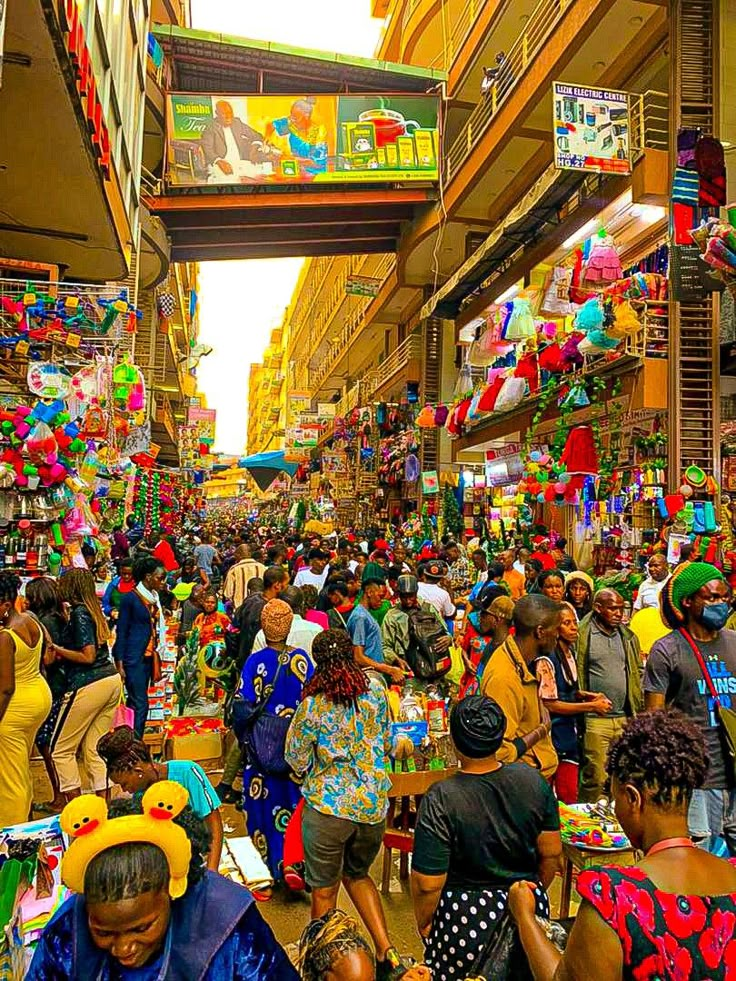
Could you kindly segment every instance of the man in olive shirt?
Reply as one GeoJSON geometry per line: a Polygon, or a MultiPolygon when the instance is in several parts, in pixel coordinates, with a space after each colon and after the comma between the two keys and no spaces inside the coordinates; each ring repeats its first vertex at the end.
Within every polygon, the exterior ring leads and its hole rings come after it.
{"type": "Polygon", "coordinates": [[[584,725],[584,762],[581,774],[580,800],[584,802],[594,802],[606,793],[606,761],[611,744],[620,734],[627,720],[642,709],[641,671],[642,665],[638,639],[622,622],[624,606],[623,598],[613,589],[604,589],[595,594],[593,611],[581,620],[576,648],[578,665],[578,684],[583,691],[602,693],[611,704],[607,716],[580,716],[580,725],[584,725]]]}

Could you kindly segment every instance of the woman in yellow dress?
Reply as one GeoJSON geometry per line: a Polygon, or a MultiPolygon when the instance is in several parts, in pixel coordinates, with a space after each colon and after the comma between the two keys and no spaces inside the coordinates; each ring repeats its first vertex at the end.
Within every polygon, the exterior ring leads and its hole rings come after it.
{"type": "Polygon", "coordinates": [[[29,820],[32,800],[32,783],[30,767],[30,757],[36,734],[51,709],[51,692],[40,671],[43,634],[37,622],[31,615],[18,613],[15,606],[21,579],[3,571],[0,575],[0,682],[0,828],[29,820]]]}

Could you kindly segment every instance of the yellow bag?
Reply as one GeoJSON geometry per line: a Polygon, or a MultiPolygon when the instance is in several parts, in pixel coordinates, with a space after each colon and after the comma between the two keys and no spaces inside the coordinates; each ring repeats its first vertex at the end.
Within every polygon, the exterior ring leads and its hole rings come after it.
{"type": "Polygon", "coordinates": [[[465,665],[462,656],[461,648],[457,645],[453,644],[450,649],[451,664],[451,668],[445,676],[452,684],[459,685],[462,678],[465,672],[465,665]]]}

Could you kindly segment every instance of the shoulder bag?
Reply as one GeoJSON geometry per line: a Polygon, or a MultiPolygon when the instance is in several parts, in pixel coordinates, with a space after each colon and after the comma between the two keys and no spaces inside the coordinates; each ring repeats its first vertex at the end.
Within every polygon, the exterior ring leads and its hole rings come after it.
{"type": "Polygon", "coordinates": [[[282,716],[266,710],[266,706],[276,687],[282,668],[289,663],[291,650],[280,655],[277,670],[272,683],[265,686],[259,698],[255,703],[236,694],[232,704],[232,728],[239,743],[244,750],[250,763],[257,767],[264,775],[285,776],[290,772],[290,768],[284,757],[286,737],[292,716],[282,716]]]}
{"type": "Polygon", "coordinates": [[[726,763],[730,765],[729,777],[732,782],[736,782],[736,711],[723,706],[699,647],[687,631],[681,628],[679,632],[683,637],[690,647],[697,661],[705,683],[713,699],[715,712],[719,725],[720,733],[726,757],[726,763]]]}

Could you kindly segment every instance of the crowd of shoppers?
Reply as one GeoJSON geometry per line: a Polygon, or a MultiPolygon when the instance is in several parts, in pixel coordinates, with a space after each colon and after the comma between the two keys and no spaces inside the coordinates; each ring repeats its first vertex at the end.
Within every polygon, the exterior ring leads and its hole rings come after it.
{"type": "Polygon", "coordinates": [[[246,528],[240,537],[214,528],[192,547],[152,534],[119,546],[117,569],[98,600],[93,573],[77,568],[29,583],[22,614],[16,579],[0,572],[0,825],[27,819],[32,801],[29,760],[34,740],[44,759],[57,808],[88,790],[105,797],[112,782],[135,796],[164,780],[185,786],[193,813],[209,830],[204,863],[215,872],[223,840],[222,803],[241,803],[250,835],[276,882],[309,889],[313,924],[303,940],[303,970],[335,947],[335,930],[354,935],[356,921],[335,912],[343,886],[373,942],[349,946],[351,967],[383,980],[409,976],[370,872],[384,837],[390,779],[389,687],[428,686],[415,671],[421,655],[452,664],[452,675],[434,682],[450,701],[449,729],[460,763],[458,773],[429,787],[417,812],[411,876],[414,910],[434,978],[547,976],[666,977],[671,963],[688,964],[691,977],[725,977],[736,886],[731,867],[707,853],[721,841],[736,856],[736,803],[733,762],[723,739],[721,707],[728,708],[736,664],[736,634],[725,626],[732,612],[730,587],[719,569],[704,562],[684,562],[671,572],[663,553],[651,556],[628,625],[624,597],[576,569],[564,541],[537,535],[532,548],[505,549],[495,557],[451,540],[416,551],[403,541],[277,537],[270,530],[246,528]],[[234,718],[237,735],[216,788],[197,764],[155,759],[144,741],[150,683],[158,678],[172,596],[179,601],[179,642],[196,630],[200,645],[222,643],[235,660],[240,679],[234,718]],[[638,868],[581,874],[578,887],[584,901],[565,956],[551,947],[537,920],[550,916],[546,893],[561,860],[558,802],[595,801],[609,793],[630,841],[648,853],[638,868]],[[492,974],[496,935],[511,911],[521,940],[503,974],[492,974]],[[654,643],[644,664],[635,619],[657,607],[670,632],[654,643]],[[122,697],[133,711],[133,726],[111,728],[122,697]],[[667,897],[675,893],[688,905],[689,933],[667,897]],[[651,915],[633,915],[629,898],[634,888],[651,915]]]}

